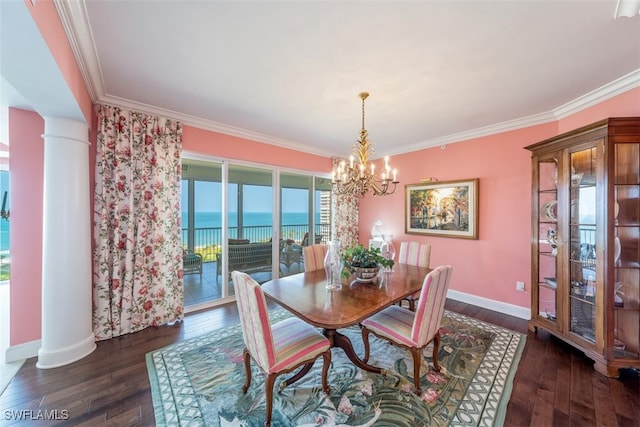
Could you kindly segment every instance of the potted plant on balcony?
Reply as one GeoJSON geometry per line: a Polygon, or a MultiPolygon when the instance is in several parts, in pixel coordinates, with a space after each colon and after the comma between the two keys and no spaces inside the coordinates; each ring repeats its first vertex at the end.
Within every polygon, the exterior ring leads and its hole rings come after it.
{"type": "Polygon", "coordinates": [[[379,248],[365,248],[362,244],[348,249],[342,254],[342,259],[344,263],[343,276],[348,278],[351,274],[355,275],[357,281],[362,282],[371,282],[377,275],[381,267],[393,267],[394,263],[393,259],[388,259],[383,257],[379,248]]]}

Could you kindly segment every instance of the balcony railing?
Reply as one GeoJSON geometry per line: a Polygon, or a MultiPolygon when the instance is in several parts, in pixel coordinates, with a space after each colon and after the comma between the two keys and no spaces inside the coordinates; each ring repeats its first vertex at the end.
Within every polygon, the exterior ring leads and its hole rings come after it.
{"type": "MultiPolygon", "coordinates": [[[[201,254],[204,262],[216,261],[216,254],[221,252],[222,238],[222,228],[218,227],[212,228],[182,228],[182,239],[183,247],[194,250],[194,252],[201,254]]],[[[273,232],[272,226],[245,226],[241,228],[235,227],[229,227],[229,238],[238,239],[247,239],[251,242],[267,242],[272,238],[273,232]]],[[[301,224],[299,225],[287,225],[281,226],[281,238],[292,240],[301,245],[305,234],[309,232],[309,228],[308,224],[301,224]]],[[[315,224],[316,235],[322,235],[322,242],[327,242],[330,237],[330,224],[315,224]]]]}

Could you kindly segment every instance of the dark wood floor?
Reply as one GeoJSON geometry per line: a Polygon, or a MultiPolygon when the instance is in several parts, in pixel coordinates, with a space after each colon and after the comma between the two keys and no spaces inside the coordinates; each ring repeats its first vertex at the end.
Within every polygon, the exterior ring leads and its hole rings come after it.
{"type": "MultiPolygon", "coordinates": [[[[0,398],[0,425],[52,425],[95,426],[102,425],[125,426],[151,426],[155,425],[145,358],[147,352],[216,329],[239,323],[235,303],[226,306],[187,315],[184,322],[171,326],[147,329],[141,332],[99,343],[96,351],[80,361],[61,368],[42,370],[35,368],[36,357],[28,360],[0,398]],[[35,421],[28,423],[12,420],[16,411],[25,411],[36,416],[38,410],[57,410],[62,418],[67,410],[71,418],[54,422],[35,421]]],[[[591,362],[580,353],[543,331],[535,335],[529,332],[527,342],[513,386],[513,390],[506,417],[505,426],[640,426],[640,377],[636,371],[625,371],[620,379],[610,379],[594,371],[591,362]]],[[[445,308],[527,334],[527,321],[466,304],[449,300],[445,308]]]]}

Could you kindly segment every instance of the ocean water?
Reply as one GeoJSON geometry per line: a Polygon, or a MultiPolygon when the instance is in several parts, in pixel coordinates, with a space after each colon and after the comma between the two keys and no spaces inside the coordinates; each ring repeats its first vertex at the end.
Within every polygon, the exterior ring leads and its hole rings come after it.
{"type": "MultiPolygon", "coordinates": [[[[220,212],[195,212],[195,229],[194,242],[195,248],[204,247],[214,244],[220,244],[222,240],[222,217],[220,212]]],[[[253,241],[265,241],[272,237],[273,233],[272,226],[272,214],[268,212],[245,212],[243,218],[243,226],[244,230],[243,237],[253,241]]],[[[301,241],[308,230],[308,214],[304,212],[291,212],[282,214],[281,232],[283,237],[301,241]]],[[[229,213],[229,238],[238,238],[238,223],[237,212],[229,213]]],[[[187,213],[182,211],[182,230],[189,228],[187,213]]],[[[321,216],[317,213],[315,223],[318,224],[321,216]]],[[[183,241],[187,240],[187,233],[183,230],[183,241]]]]}
{"type": "MultiPolygon", "coordinates": [[[[9,186],[10,182],[9,177],[9,172],[6,170],[0,170],[0,198],[2,198],[2,207],[10,211],[11,207],[10,205],[9,186]]],[[[9,251],[9,238],[10,232],[9,225],[9,221],[0,218],[0,252],[9,251]]]]}
{"type": "MultiPolygon", "coordinates": [[[[221,212],[195,212],[195,228],[221,228],[222,220],[221,212]]],[[[272,214],[269,212],[248,212],[244,214],[243,221],[243,226],[272,226],[272,214]]],[[[308,214],[304,212],[292,212],[282,214],[282,226],[293,225],[304,225],[308,223],[308,214]]],[[[10,236],[9,222],[4,220],[0,220],[0,252],[9,250],[10,236]]],[[[229,214],[229,227],[237,227],[237,213],[234,212],[229,214]]],[[[188,228],[187,216],[187,212],[182,212],[182,228],[188,228]]],[[[320,220],[319,212],[316,216],[316,225],[320,220]]]]}
{"type": "Polygon", "coordinates": [[[0,252],[4,251],[9,250],[10,236],[9,227],[8,222],[0,219],[0,221],[6,222],[4,223],[6,224],[2,224],[0,231],[0,252]]]}

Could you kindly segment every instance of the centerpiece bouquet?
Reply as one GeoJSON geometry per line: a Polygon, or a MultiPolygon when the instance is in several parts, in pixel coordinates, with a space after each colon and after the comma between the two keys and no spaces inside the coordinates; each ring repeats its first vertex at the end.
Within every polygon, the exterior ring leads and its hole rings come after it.
{"type": "Polygon", "coordinates": [[[353,274],[358,281],[367,282],[371,281],[377,276],[378,272],[381,267],[392,268],[394,264],[393,259],[388,259],[383,256],[379,248],[367,248],[362,245],[348,248],[341,256],[344,266],[342,273],[343,277],[348,277],[353,274]]]}

